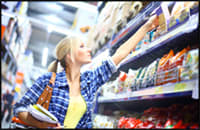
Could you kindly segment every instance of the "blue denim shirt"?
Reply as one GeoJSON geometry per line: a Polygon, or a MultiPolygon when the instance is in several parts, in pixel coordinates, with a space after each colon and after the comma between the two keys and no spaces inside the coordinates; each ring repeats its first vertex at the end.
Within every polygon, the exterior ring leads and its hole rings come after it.
{"type": "MultiPolygon", "coordinates": [[[[80,120],[76,128],[92,128],[92,110],[93,108],[95,95],[99,87],[103,85],[106,81],[108,81],[112,74],[112,73],[116,72],[117,68],[111,58],[112,57],[109,57],[104,60],[103,60],[101,65],[92,70],[84,71],[86,72],[81,73],[80,80],[81,95],[83,96],[86,102],[87,106],[87,110],[80,120]]],[[[68,108],[69,100],[69,87],[67,82],[65,70],[63,70],[63,71],[56,74],[55,85],[54,85],[51,99],[48,110],[55,116],[56,116],[60,124],[63,125],[64,119],[68,108]]],[[[35,104],[46,86],[48,84],[52,74],[52,72],[48,72],[48,73],[41,76],[40,76],[32,86],[25,94],[14,106],[14,116],[18,116],[17,115],[18,112],[27,111],[27,106],[30,104],[35,104]]]]}

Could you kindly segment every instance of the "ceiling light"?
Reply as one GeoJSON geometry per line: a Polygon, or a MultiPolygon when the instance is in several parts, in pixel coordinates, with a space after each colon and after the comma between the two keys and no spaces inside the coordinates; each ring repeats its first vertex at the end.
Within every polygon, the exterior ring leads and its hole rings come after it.
{"type": "Polygon", "coordinates": [[[48,48],[45,47],[43,51],[42,60],[42,66],[44,66],[45,67],[47,63],[48,53],[48,48]]]}
{"type": "Polygon", "coordinates": [[[62,11],[63,9],[63,7],[58,5],[57,4],[48,2],[49,3],[44,6],[46,6],[50,9],[54,9],[57,13],[57,11],[62,11]]]}
{"type": "Polygon", "coordinates": [[[57,1],[59,2],[66,5],[78,8],[86,10],[91,12],[95,12],[96,14],[97,10],[97,7],[93,5],[83,2],[69,2],[57,1]]]}
{"type": "Polygon", "coordinates": [[[49,24],[49,26],[47,28],[48,33],[51,33],[53,29],[52,28],[49,24]]]}

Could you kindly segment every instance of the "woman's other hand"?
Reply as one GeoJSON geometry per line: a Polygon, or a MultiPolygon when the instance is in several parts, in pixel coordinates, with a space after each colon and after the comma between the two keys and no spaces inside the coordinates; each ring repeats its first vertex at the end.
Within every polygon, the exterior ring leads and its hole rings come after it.
{"type": "Polygon", "coordinates": [[[46,122],[41,122],[39,126],[38,124],[38,128],[61,128],[61,127],[60,123],[54,124],[46,122]]]}

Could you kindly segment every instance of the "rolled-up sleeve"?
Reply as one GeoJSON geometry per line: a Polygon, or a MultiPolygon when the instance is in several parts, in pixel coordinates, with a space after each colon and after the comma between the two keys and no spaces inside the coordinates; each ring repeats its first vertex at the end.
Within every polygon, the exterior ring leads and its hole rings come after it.
{"type": "Polygon", "coordinates": [[[48,73],[38,78],[36,81],[31,87],[19,101],[15,104],[13,108],[13,112],[14,116],[16,116],[17,117],[19,112],[29,111],[27,110],[27,106],[31,105],[29,104],[35,104],[37,101],[39,97],[43,91],[48,82],[50,78],[50,73],[48,73]]]}
{"type": "Polygon", "coordinates": [[[93,70],[92,70],[91,74],[92,82],[91,82],[92,84],[91,89],[92,93],[95,93],[98,89],[101,86],[110,79],[113,73],[117,71],[118,67],[115,64],[111,57],[110,56],[108,57],[104,60],[102,61],[101,65],[97,67],[93,70]]]}

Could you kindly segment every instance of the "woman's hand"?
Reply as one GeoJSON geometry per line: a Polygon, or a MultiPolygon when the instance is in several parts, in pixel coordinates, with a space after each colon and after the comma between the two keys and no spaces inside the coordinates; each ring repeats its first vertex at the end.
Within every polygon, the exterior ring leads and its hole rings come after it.
{"type": "Polygon", "coordinates": [[[159,25],[158,16],[157,15],[153,15],[153,16],[149,18],[149,20],[144,24],[144,28],[148,31],[146,32],[150,31],[155,28],[159,25]]]}
{"type": "Polygon", "coordinates": [[[138,29],[136,33],[128,39],[125,43],[120,46],[112,57],[113,60],[116,66],[134,49],[135,49],[136,45],[143,39],[147,32],[148,32],[153,29],[159,25],[158,22],[158,17],[155,15],[151,17],[150,18],[140,29],[138,29]]]}

